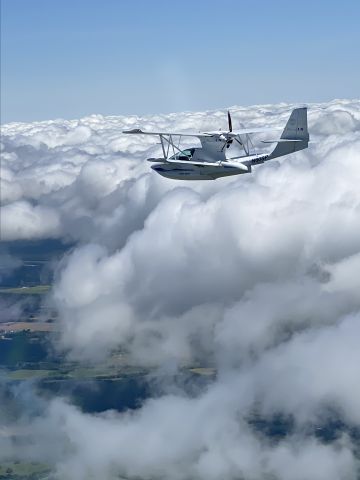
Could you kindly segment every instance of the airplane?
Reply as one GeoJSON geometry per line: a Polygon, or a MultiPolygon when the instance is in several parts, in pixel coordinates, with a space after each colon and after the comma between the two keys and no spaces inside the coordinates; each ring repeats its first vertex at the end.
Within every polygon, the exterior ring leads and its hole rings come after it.
{"type": "Polygon", "coordinates": [[[159,135],[162,149],[163,157],[146,159],[155,164],[150,167],[164,177],[172,179],[191,180],[214,180],[218,178],[247,173],[251,173],[252,167],[263,163],[269,160],[293,153],[308,147],[309,137],[307,122],[307,107],[301,107],[293,110],[285,127],[279,139],[262,143],[276,143],[274,150],[268,154],[250,153],[250,147],[254,147],[249,135],[256,133],[266,132],[270,130],[280,130],[276,128],[256,128],[233,131],[231,115],[228,110],[228,131],[219,131],[198,133],[154,132],[144,131],[138,128],[122,131],[126,134],[159,135]],[[181,137],[197,137],[201,143],[201,147],[188,148],[181,150],[180,145],[181,137]],[[226,150],[236,141],[244,151],[243,155],[227,158],[226,150]],[[179,138],[176,146],[174,136],[179,138]]]}

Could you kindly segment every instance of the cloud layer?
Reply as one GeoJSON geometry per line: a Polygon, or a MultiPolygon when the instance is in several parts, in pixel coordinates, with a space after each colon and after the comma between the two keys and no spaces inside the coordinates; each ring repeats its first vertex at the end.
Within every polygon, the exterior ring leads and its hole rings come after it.
{"type": "MultiPolygon", "coordinates": [[[[358,386],[360,311],[360,101],[341,101],[310,106],[309,129],[313,142],[309,149],[256,168],[252,175],[209,182],[176,182],[157,176],[142,159],[156,155],[159,147],[149,138],[121,136],[122,129],[145,124],[149,129],[204,130],[225,126],[225,111],[146,117],[90,117],[79,120],[5,125],[3,131],[2,236],[5,240],[55,238],[78,243],[76,248],[59,263],[53,297],[59,315],[60,345],[73,359],[95,362],[121,346],[133,363],[158,369],[158,382],[153,397],[133,413],[106,412],[98,416],[86,415],[60,398],[46,405],[44,419],[31,420],[38,447],[25,453],[34,459],[50,432],[57,431],[57,445],[73,445],[51,453],[58,477],[81,478],[114,478],[118,475],[153,478],[164,477],[188,478],[303,479],[356,479],[358,474],[357,445],[349,431],[360,426],[360,390],[358,386]],[[216,366],[217,376],[203,389],[194,394],[174,384],[169,375],[185,364],[195,364],[216,366]],[[292,420],[293,430],[278,443],[255,429],[251,419],[255,414],[268,420],[279,414],[292,420]],[[347,426],[335,440],[327,443],[315,433],[334,414],[347,426]]],[[[233,124],[284,126],[292,105],[268,105],[256,107],[233,107],[233,124]]]]}

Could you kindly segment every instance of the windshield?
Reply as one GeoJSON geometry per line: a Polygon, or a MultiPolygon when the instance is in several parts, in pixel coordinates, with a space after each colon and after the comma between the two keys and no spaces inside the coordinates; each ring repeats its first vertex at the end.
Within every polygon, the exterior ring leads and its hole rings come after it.
{"type": "Polygon", "coordinates": [[[186,149],[180,152],[178,152],[174,155],[170,157],[170,159],[185,160],[190,160],[193,155],[195,148],[189,148],[191,149],[186,149]]]}

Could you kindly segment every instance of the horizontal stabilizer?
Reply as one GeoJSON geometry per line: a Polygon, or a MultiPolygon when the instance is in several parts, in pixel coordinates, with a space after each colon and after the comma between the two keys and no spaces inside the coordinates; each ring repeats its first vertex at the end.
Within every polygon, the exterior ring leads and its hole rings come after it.
{"type": "Polygon", "coordinates": [[[281,130],[281,128],[279,127],[267,127],[265,128],[250,128],[237,130],[230,132],[220,131],[222,130],[216,131],[211,131],[204,133],[207,135],[215,136],[226,135],[230,138],[233,137],[233,138],[239,135],[248,134],[261,133],[272,132],[276,130],[281,130]]]}
{"type": "Polygon", "coordinates": [[[262,141],[262,143],[275,143],[292,142],[300,142],[304,140],[298,139],[275,139],[277,140],[272,140],[262,141]]]}

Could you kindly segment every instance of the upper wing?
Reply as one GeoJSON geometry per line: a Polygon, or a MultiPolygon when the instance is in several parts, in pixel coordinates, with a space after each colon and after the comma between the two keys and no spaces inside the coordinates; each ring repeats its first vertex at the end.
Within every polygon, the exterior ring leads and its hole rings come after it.
{"type": "Polygon", "coordinates": [[[121,133],[130,134],[138,134],[151,135],[182,136],[203,137],[209,137],[213,136],[212,134],[204,133],[197,133],[177,132],[154,132],[142,131],[141,129],[135,128],[136,129],[122,131],[124,132],[121,133]]]}
{"type": "MultiPolygon", "coordinates": [[[[225,135],[228,137],[234,137],[243,134],[260,133],[273,131],[278,130],[282,130],[282,128],[280,127],[273,127],[269,128],[255,128],[243,129],[230,132],[223,131],[219,131],[207,132],[206,131],[206,136],[216,136],[225,135]]],[[[200,135],[205,135],[205,133],[203,134],[200,135]]]]}
{"type": "Polygon", "coordinates": [[[243,129],[231,132],[234,134],[237,135],[245,134],[258,133],[268,132],[276,130],[282,130],[282,127],[272,127],[270,128],[257,128],[243,129]]]}
{"type": "Polygon", "coordinates": [[[205,137],[218,137],[222,135],[226,135],[228,137],[234,137],[238,135],[244,134],[259,133],[267,132],[277,130],[282,130],[282,128],[276,127],[270,128],[255,128],[243,129],[231,132],[222,131],[204,132],[199,133],[191,132],[152,132],[144,131],[138,128],[123,131],[122,133],[129,134],[159,135],[174,136],[186,136],[202,138],[205,137]]]}

